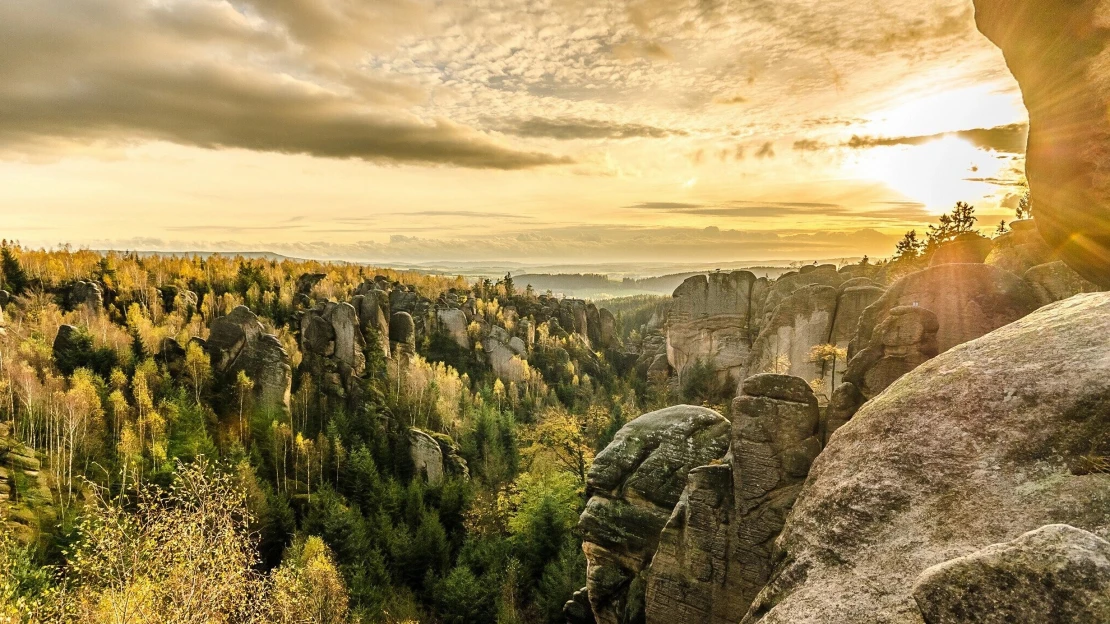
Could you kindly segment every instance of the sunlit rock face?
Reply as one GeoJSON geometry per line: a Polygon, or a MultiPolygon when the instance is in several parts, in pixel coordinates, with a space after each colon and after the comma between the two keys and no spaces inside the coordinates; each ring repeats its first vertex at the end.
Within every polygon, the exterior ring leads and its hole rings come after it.
{"type": "Polygon", "coordinates": [[[1110,60],[1110,3],[1103,0],[975,0],[977,28],[1002,50],[1008,66],[1020,86],[1030,121],[1026,168],[1034,205],[1034,220],[1045,239],[1080,275],[1105,286],[1110,286],[1110,60]]]}

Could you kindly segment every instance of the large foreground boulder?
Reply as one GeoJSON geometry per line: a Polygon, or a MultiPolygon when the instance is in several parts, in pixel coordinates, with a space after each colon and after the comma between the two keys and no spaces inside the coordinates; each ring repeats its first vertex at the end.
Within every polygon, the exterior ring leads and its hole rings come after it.
{"type": "Polygon", "coordinates": [[[1110,101],[1110,40],[1105,33],[1110,3],[1106,0],[1063,2],[1056,0],[975,0],[975,17],[978,29],[999,47],[1020,88],[1029,116],[1029,131],[1025,168],[1033,201],[1035,223],[1049,245],[1082,276],[1104,286],[1110,286],[1110,168],[1110,115],[1106,115],[1110,101]]]}
{"type": "Polygon", "coordinates": [[[981,551],[940,564],[925,571],[914,586],[913,594],[927,624],[1075,624],[1110,622],[1110,543],[1089,532],[1061,524],[1045,526],[1006,543],[993,545],[981,551]]]}
{"type": "Polygon", "coordinates": [[[974,341],[953,348],[911,371],[861,408],[852,420],[835,432],[817,460],[777,542],[777,569],[743,621],[747,623],[803,624],[820,622],[921,624],[923,618],[912,593],[915,580],[930,567],[1015,538],[1046,524],[1064,523],[1105,537],[1110,535],[1110,475],[1104,471],[1105,458],[1110,457],[1110,294],[1095,292],[1055,303],[974,341]]]}
{"type": "Polygon", "coordinates": [[[642,617],[644,594],[643,572],[656,550],[660,533],[680,498],[691,470],[719,459],[726,453],[729,443],[729,421],[713,410],[689,405],[680,405],[645,414],[631,421],[618,432],[609,446],[597,456],[589,472],[587,485],[590,498],[579,522],[587,564],[587,589],[592,610],[599,624],[626,624],[642,617]]]}

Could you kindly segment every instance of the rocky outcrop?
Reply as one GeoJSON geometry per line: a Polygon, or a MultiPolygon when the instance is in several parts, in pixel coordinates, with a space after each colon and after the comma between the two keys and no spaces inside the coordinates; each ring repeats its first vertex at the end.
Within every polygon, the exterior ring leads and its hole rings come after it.
{"type": "Polygon", "coordinates": [[[390,343],[390,319],[389,296],[387,292],[378,288],[377,283],[371,281],[360,285],[356,290],[351,302],[357,313],[364,340],[368,345],[377,345],[381,353],[386,357],[391,356],[390,343]]]}
{"type": "Polygon", "coordinates": [[[1008,542],[994,545],[969,555],[951,560],[928,569],[918,579],[913,589],[913,596],[927,624],[1050,624],[1110,622],[1110,543],[1092,533],[1063,524],[1044,526],[1008,542]]]}
{"type": "Polygon", "coordinates": [[[667,351],[669,364],[680,375],[691,365],[699,361],[708,362],[718,371],[738,382],[744,371],[755,335],[759,332],[752,321],[762,308],[762,299],[766,296],[767,282],[746,271],[693,276],[684,281],[674,292],[667,323],[667,351]]]}
{"type": "Polygon", "coordinates": [[[1024,275],[1030,268],[1058,260],[1040,234],[1032,220],[1019,220],[1011,222],[1009,231],[994,238],[992,249],[984,263],[1012,272],[1017,275],[1024,275]]]}
{"type": "Polygon", "coordinates": [[[444,460],[442,451],[438,442],[429,434],[419,429],[411,428],[409,432],[409,449],[415,475],[420,476],[431,486],[437,486],[443,484],[444,474],[444,460]]]}
{"type": "Polygon", "coordinates": [[[1025,280],[1031,285],[1040,305],[1046,305],[1050,303],[1068,298],[1077,294],[1102,291],[1103,288],[1079,275],[1062,261],[1058,261],[1036,266],[1028,270],[1024,275],[1025,280]]]}
{"type": "Polygon", "coordinates": [[[859,276],[839,272],[833,264],[811,265],[803,267],[797,271],[785,273],[766,286],[766,295],[759,303],[758,312],[753,318],[753,324],[760,327],[765,320],[771,316],[779,304],[797,290],[813,285],[838,287],[846,281],[859,276]]]}
{"type": "Polygon", "coordinates": [[[845,349],[854,336],[864,311],[886,292],[867,280],[863,280],[869,286],[852,279],[859,285],[838,289],[830,286],[812,285],[798,289],[780,303],[764,326],[753,346],[747,366],[747,375],[753,375],[766,372],[777,372],[797,376],[807,380],[822,380],[826,388],[833,388],[845,366],[844,361],[830,362],[815,361],[812,356],[812,349],[817,345],[832,344],[845,349]]]}
{"type": "Polygon", "coordinates": [[[877,302],[866,310],[860,320],[857,335],[848,355],[852,356],[870,340],[875,330],[893,308],[903,306],[920,307],[930,310],[936,315],[939,326],[937,334],[938,347],[941,352],[986,334],[1031,312],[1040,305],[1030,285],[1010,272],[982,264],[949,264],[932,267],[909,275],[895,282],[877,302]]]}
{"type": "Polygon", "coordinates": [[[69,288],[66,298],[66,304],[69,309],[77,309],[82,308],[92,314],[98,314],[104,309],[104,293],[101,284],[91,281],[82,281],[75,281],[69,288]]]}
{"type": "Polygon", "coordinates": [[[524,381],[526,373],[525,362],[527,355],[527,347],[522,339],[511,335],[509,331],[499,326],[489,326],[487,334],[482,342],[482,346],[487,356],[495,375],[504,382],[514,382],[519,383],[524,381]]]}
{"type": "Polygon", "coordinates": [[[634,621],[643,614],[644,586],[643,571],[655,553],[661,531],[668,521],[686,485],[688,473],[693,469],[719,459],[726,453],[729,437],[730,422],[716,412],[705,408],[681,405],[645,414],[626,424],[616,435],[612,443],[597,456],[589,471],[587,491],[590,497],[579,523],[587,565],[587,584],[590,606],[600,624],[623,624],[634,621]]]}
{"type": "Polygon", "coordinates": [[[437,318],[440,329],[456,343],[461,348],[469,350],[471,346],[467,329],[468,323],[465,313],[459,309],[441,309],[436,311],[437,318]]]}
{"type": "Polygon", "coordinates": [[[391,346],[391,353],[399,349],[402,354],[411,354],[415,352],[416,338],[416,331],[414,319],[408,312],[402,311],[392,313],[390,320],[389,327],[389,338],[391,346]]]}
{"type": "Polygon", "coordinates": [[[933,253],[930,259],[930,266],[936,266],[944,264],[984,263],[992,250],[992,240],[975,233],[967,233],[958,236],[952,240],[940,244],[933,253]]]}
{"type": "Polygon", "coordinates": [[[837,430],[816,462],[776,544],[776,570],[743,621],[747,623],[877,622],[921,624],[923,618],[911,593],[916,579],[930,567],[1016,537],[1047,524],[1065,523],[1100,535],[1110,535],[1110,474],[1099,472],[1100,459],[1110,456],[1110,376],[1110,293],[1080,295],[1046,307],[974,341],[953,348],[909,372],[861,408],[849,423],[837,430]]]}
{"type": "Polygon", "coordinates": [[[646,578],[646,623],[727,624],[739,621],[773,570],[772,545],[781,530],[812,463],[820,451],[818,401],[805,379],[783,375],[756,375],[744,381],[740,396],[734,401],[730,453],[725,463],[700,467],[691,471],[684,491],[660,537],[659,545],[646,578]]]}
{"type": "Polygon", "coordinates": [[[1104,286],[1110,286],[1110,176],[1105,163],[1110,162],[1110,118],[1106,113],[1110,99],[1110,75],[1105,71],[1110,61],[1106,28],[1107,3],[1103,0],[1063,3],[1047,0],[975,0],[975,20],[980,31],[999,47],[1020,88],[1030,118],[1025,168],[1032,196],[1034,219],[1046,242],[1083,277],[1104,286]]]}
{"type": "Polygon", "coordinates": [[[358,314],[353,306],[347,303],[323,302],[303,312],[300,318],[300,348],[303,355],[302,369],[309,371],[320,384],[323,391],[336,396],[347,397],[357,393],[357,387],[366,365],[365,350],[366,346],[358,314]]]}
{"type": "Polygon", "coordinates": [[[468,465],[465,459],[462,457],[460,448],[453,438],[445,434],[433,432],[429,434],[438,444],[442,455],[443,469],[445,475],[459,477],[465,480],[469,480],[470,476],[468,465]]]}
{"type": "Polygon", "coordinates": [[[230,386],[239,371],[243,371],[253,380],[255,403],[259,409],[288,411],[289,407],[292,374],[289,356],[276,336],[264,333],[263,328],[256,315],[244,306],[238,306],[227,315],[216,319],[211,324],[209,336],[203,345],[210,356],[214,373],[230,386]]]}
{"type": "Polygon", "coordinates": [[[304,273],[297,278],[295,288],[295,294],[309,295],[317,284],[327,278],[326,273],[304,273]]]}
{"type": "Polygon", "coordinates": [[[52,494],[44,477],[40,472],[42,468],[34,450],[20,442],[12,433],[8,423],[0,423],[0,525],[5,525],[15,538],[23,544],[31,544],[38,536],[42,528],[57,521],[52,494]]]}

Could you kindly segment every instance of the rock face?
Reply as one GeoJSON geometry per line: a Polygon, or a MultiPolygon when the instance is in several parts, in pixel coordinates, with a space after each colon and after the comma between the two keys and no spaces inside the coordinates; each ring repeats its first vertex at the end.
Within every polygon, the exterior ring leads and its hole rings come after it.
{"type": "Polygon", "coordinates": [[[1104,536],[1110,535],[1110,474],[1098,471],[1091,459],[1110,456],[1110,375],[1110,293],[1080,295],[1051,305],[990,334],[945,352],[904,376],[861,408],[854,418],[835,433],[817,460],[776,544],[777,569],[743,621],[747,623],[885,622],[921,624],[923,618],[911,594],[914,582],[927,568],[1013,538],[1047,524],[1065,523],[1104,536]]]}
{"type": "Polygon", "coordinates": [[[506,329],[499,326],[490,326],[482,345],[495,375],[504,382],[522,382],[525,377],[525,368],[526,346],[523,340],[518,337],[513,337],[506,329]]]}
{"type": "Polygon", "coordinates": [[[970,555],[951,560],[928,569],[919,578],[913,589],[913,596],[927,624],[1003,624],[1013,622],[1028,624],[1046,624],[1110,622],[1110,543],[1089,532],[1058,523],[1025,534],[1010,542],[994,545],[970,555]]]}
{"type": "Polygon", "coordinates": [[[1021,220],[1011,222],[1009,231],[993,239],[993,248],[985,260],[986,264],[1007,270],[1017,275],[1022,275],[1035,266],[1058,260],[1037,229],[1033,220],[1021,220]]]}
{"type": "Polygon", "coordinates": [[[1096,292],[1104,290],[1096,284],[1085,279],[1061,261],[1034,266],[1026,272],[1024,276],[1025,280],[1030,283],[1041,305],[1046,305],[1082,293],[1096,292]]]}
{"type": "Polygon", "coordinates": [[[805,379],[783,375],[767,374],[753,376],[742,383],[742,394],[734,401],[730,453],[726,463],[699,467],[691,471],[685,490],[661,535],[658,548],[647,575],[646,623],[723,624],[737,623],[766,582],[772,570],[772,545],[781,529],[815,457],[821,450],[818,401],[805,379]]]}
{"type": "Polygon", "coordinates": [[[909,275],[895,282],[881,299],[866,310],[860,320],[854,349],[850,349],[850,357],[869,340],[878,326],[893,308],[903,306],[922,307],[931,311],[936,315],[939,325],[937,336],[938,347],[941,352],[985,334],[1022,317],[1036,309],[1039,304],[1035,293],[1025,281],[1009,272],[982,264],[950,264],[932,267],[909,275]]]}
{"type": "Polygon", "coordinates": [[[40,528],[50,522],[56,522],[52,493],[40,472],[41,466],[34,450],[20,442],[11,432],[8,423],[0,423],[0,526],[11,531],[13,536],[23,544],[31,544],[38,536],[40,528]]]}
{"type": "Polygon", "coordinates": [[[300,346],[303,356],[302,367],[310,372],[321,384],[321,389],[330,394],[343,397],[353,396],[357,391],[358,380],[364,373],[366,364],[365,351],[366,346],[358,313],[352,305],[347,303],[321,302],[311,309],[303,312],[300,318],[300,346]]]}
{"type": "Polygon", "coordinates": [[[590,604],[597,621],[602,624],[630,623],[643,614],[644,587],[643,572],[656,550],[660,534],[680,498],[691,470],[721,458],[727,450],[730,424],[723,416],[706,408],[681,405],[645,414],[626,424],[616,435],[612,443],[597,456],[589,472],[587,490],[590,497],[579,523],[587,565],[587,586],[590,604]]]}
{"type": "Polygon", "coordinates": [[[436,312],[438,321],[441,329],[461,348],[469,350],[471,346],[469,336],[467,330],[468,323],[464,312],[458,309],[441,309],[436,312]]]}
{"type": "Polygon", "coordinates": [[[87,311],[92,314],[99,314],[104,306],[104,296],[102,287],[99,283],[91,281],[78,281],[72,284],[67,297],[67,303],[72,310],[84,306],[87,311]]]}
{"type": "Polygon", "coordinates": [[[256,315],[244,306],[237,306],[230,314],[212,321],[209,337],[204,345],[212,360],[213,372],[227,381],[232,381],[241,369],[253,380],[256,405],[261,409],[287,411],[289,407],[292,374],[289,356],[276,336],[263,333],[263,328],[256,315]]]}
{"type": "Polygon", "coordinates": [[[1107,4],[1101,0],[1065,3],[1048,0],[975,0],[975,18],[979,30],[1001,49],[1010,70],[1018,82],[1029,117],[1029,134],[1026,155],[1026,171],[1034,206],[1034,218],[1044,239],[1068,264],[1087,279],[1110,287],[1110,175],[1105,164],[1110,161],[1110,118],[1105,114],[1110,97],[1110,53],[1106,31],[1107,4]]]}
{"type": "Polygon", "coordinates": [[[944,243],[937,247],[930,260],[930,266],[936,266],[944,264],[983,263],[992,251],[992,241],[976,233],[970,233],[961,235],[950,241],[944,243]]]}
{"type": "Polygon", "coordinates": [[[410,456],[413,462],[414,471],[417,476],[422,476],[429,485],[437,486],[442,484],[444,477],[444,464],[442,451],[438,442],[429,434],[419,429],[411,428],[409,432],[409,440],[410,456]]]}
{"type": "Polygon", "coordinates": [[[368,344],[377,343],[382,354],[386,357],[390,357],[390,329],[389,322],[390,316],[389,297],[388,293],[378,287],[377,282],[369,281],[360,285],[356,290],[351,303],[358,313],[362,332],[368,344]]]}
{"type": "Polygon", "coordinates": [[[389,337],[391,345],[391,349],[396,348],[410,354],[415,351],[416,337],[416,332],[415,323],[412,316],[408,312],[402,311],[392,313],[389,325],[389,337]]]}
{"type": "Polygon", "coordinates": [[[766,295],[767,281],[745,270],[729,273],[715,273],[688,278],[673,293],[673,304],[669,312],[667,334],[667,353],[669,363],[680,376],[688,366],[700,360],[710,362],[717,370],[738,382],[744,371],[754,337],[758,332],[752,325],[753,314],[758,314],[761,307],[761,297],[766,295]]]}
{"type": "Polygon", "coordinates": [[[809,285],[794,291],[777,306],[753,345],[747,366],[747,375],[754,375],[771,371],[797,376],[807,380],[823,379],[826,387],[831,388],[839,378],[833,379],[834,373],[842,373],[846,363],[842,361],[837,363],[838,368],[811,360],[811,351],[816,345],[833,344],[845,349],[853,337],[864,310],[880,298],[885,291],[877,286],[855,286],[843,289],[820,285],[809,285]]]}

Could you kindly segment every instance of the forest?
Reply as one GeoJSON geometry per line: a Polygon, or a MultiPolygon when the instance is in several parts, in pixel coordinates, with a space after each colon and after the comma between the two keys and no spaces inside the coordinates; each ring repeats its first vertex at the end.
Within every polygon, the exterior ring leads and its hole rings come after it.
{"type": "Polygon", "coordinates": [[[475,283],[350,264],[219,256],[140,255],[69,249],[38,251],[3,243],[3,324],[0,348],[0,434],[13,484],[0,508],[0,620],[23,622],[71,621],[488,622],[557,622],[571,593],[585,584],[585,564],[576,527],[590,462],[627,420],[662,403],[661,395],[575,333],[558,330],[557,323],[539,324],[520,382],[502,382],[481,353],[479,325],[511,326],[541,298],[507,279],[475,283]],[[329,379],[301,349],[299,318],[316,302],[347,301],[360,284],[374,279],[420,301],[437,301],[448,295],[474,306],[471,349],[460,347],[431,322],[409,350],[395,344],[392,358],[367,343],[364,365],[341,393],[325,391],[329,379]],[[248,373],[221,374],[204,346],[215,321],[245,305],[287,354],[292,379],[286,411],[266,404],[248,373]],[[465,461],[465,469],[433,479],[413,463],[413,430],[433,435],[465,461]],[[91,304],[89,283],[99,285],[91,304]],[[69,348],[58,350],[60,331],[69,348]],[[172,359],[167,343],[182,351],[172,359]]]}

